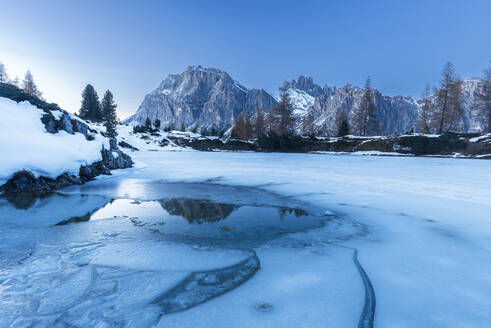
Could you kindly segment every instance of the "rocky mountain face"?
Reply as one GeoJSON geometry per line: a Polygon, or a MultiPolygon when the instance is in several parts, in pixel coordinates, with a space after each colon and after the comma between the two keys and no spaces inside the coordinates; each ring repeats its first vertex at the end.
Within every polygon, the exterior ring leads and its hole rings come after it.
{"type": "MultiPolygon", "coordinates": [[[[353,122],[356,111],[359,109],[361,99],[364,93],[363,89],[351,85],[347,85],[341,88],[331,87],[324,87],[325,92],[315,100],[314,105],[310,108],[308,112],[314,114],[314,128],[317,133],[334,136],[340,123],[338,117],[346,117],[350,126],[354,126],[353,122]]],[[[391,97],[382,95],[379,91],[375,90],[374,99],[377,109],[376,113],[380,126],[380,134],[385,135],[393,135],[402,134],[416,126],[416,121],[418,106],[411,98],[399,96],[391,97]]]]}
{"type": "MultiPolygon", "coordinates": [[[[301,76],[295,81],[289,82],[290,91],[296,114],[301,116],[310,115],[314,118],[313,127],[314,131],[321,135],[335,135],[340,122],[338,117],[347,117],[348,123],[352,126],[354,114],[359,107],[361,98],[363,94],[363,89],[350,85],[339,88],[332,86],[321,87],[313,83],[312,79],[301,76]]],[[[383,95],[375,89],[375,102],[377,109],[376,113],[380,126],[380,133],[387,136],[403,134],[411,130],[417,131],[419,107],[416,101],[410,97],[396,96],[392,97],[383,95]]],[[[455,132],[466,133],[482,132],[487,131],[487,118],[482,112],[481,101],[478,96],[483,87],[483,79],[475,78],[463,79],[462,89],[464,113],[461,120],[455,125],[455,132]]],[[[298,125],[300,131],[304,133],[309,131],[302,131],[302,126],[298,125]]]]}
{"type": "Polygon", "coordinates": [[[482,101],[479,96],[484,86],[483,80],[479,78],[469,78],[463,80],[462,88],[464,95],[464,115],[458,125],[458,130],[464,132],[472,132],[470,133],[487,131],[488,127],[488,121],[486,115],[482,111],[482,101]]]}
{"type": "MultiPolygon", "coordinates": [[[[185,72],[168,76],[157,88],[145,97],[137,112],[124,122],[135,124],[143,124],[148,116],[151,120],[160,119],[162,128],[171,127],[178,130],[182,125],[189,130],[195,128],[201,132],[215,130],[222,131],[231,127],[239,114],[259,108],[266,112],[277,105],[277,101],[264,90],[248,89],[233,79],[225,72],[218,69],[190,66],[185,72]]],[[[340,118],[346,117],[351,127],[363,93],[363,89],[349,84],[340,88],[327,85],[323,87],[315,83],[311,77],[300,76],[296,79],[286,83],[293,106],[297,132],[307,134],[314,133],[331,136],[336,135],[340,118]],[[306,117],[313,118],[308,127],[303,122],[306,117]]],[[[380,129],[379,134],[386,135],[400,135],[412,130],[416,132],[419,108],[417,101],[410,97],[398,96],[386,96],[375,90],[374,95],[380,129]]],[[[487,121],[480,111],[477,93],[482,87],[482,80],[475,78],[463,79],[464,106],[465,112],[461,121],[457,125],[456,132],[477,132],[486,131],[487,121]]]]}
{"type": "Polygon", "coordinates": [[[178,129],[183,125],[187,128],[195,128],[199,131],[225,130],[231,127],[238,115],[249,111],[253,112],[258,108],[266,112],[278,104],[276,100],[264,90],[248,89],[236,81],[227,73],[218,69],[210,68],[204,68],[200,66],[191,66],[181,74],[170,75],[162,81],[159,87],[146,96],[135,114],[124,122],[130,123],[143,124],[148,116],[151,120],[159,119],[162,127],[171,127],[178,129]]]}

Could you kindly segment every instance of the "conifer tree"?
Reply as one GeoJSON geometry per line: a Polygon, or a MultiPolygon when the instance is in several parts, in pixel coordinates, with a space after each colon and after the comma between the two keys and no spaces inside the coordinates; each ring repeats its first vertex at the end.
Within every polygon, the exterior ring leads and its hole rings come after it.
{"type": "Polygon", "coordinates": [[[264,113],[261,109],[257,108],[256,111],[256,118],[254,124],[254,134],[256,138],[258,138],[265,134],[265,130],[264,113]]]}
{"type": "Polygon", "coordinates": [[[337,132],[336,136],[338,137],[342,137],[350,134],[350,129],[347,117],[346,116],[343,112],[341,112],[336,116],[337,128],[337,132]]]}
{"type": "Polygon", "coordinates": [[[271,132],[275,132],[277,129],[279,125],[279,122],[278,115],[276,115],[276,112],[275,107],[268,112],[268,113],[266,117],[265,128],[265,134],[267,134],[271,132]]]}
{"type": "Polygon", "coordinates": [[[271,117],[273,121],[272,123],[274,131],[279,135],[290,135],[294,133],[294,129],[293,106],[290,99],[289,92],[289,85],[285,80],[283,87],[280,87],[280,100],[276,108],[271,111],[273,115],[271,117]]]}
{"type": "Polygon", "coordinates": [[[250,140],[253,136],[253,126],[252,115],[250,111],[247,111],[244,117],[244,129],[242,138],[245,140],[250,140]]]}
{"type": "Polygon", "coordinates": [[[17,76],[9,82],[11,83],[11,84],[17,87],[20,87],[20,84],[18,76],[17,76]]]}
{"type": "Polygon", "coordinates": [[[146,131],[148,132],[152,130],[152,125],[151,121],[149,117],[147,117],[144,125],[146,131]]]}
{"type": "Polygon", "coordinates": [[[161,123],[160,119],[155,119],[154,124],[154,125],[156,129],[160,129],[161,123]]]}
{"type": "Polygon", "coordinates": [[[35,83],[32,75],[29,69],[26,73],[24,79],[22,83],[22,89],[27,93],[42,99],[42,94],[35,83]]]}
{"type": "Polygon", "coordinates": [[[87,84],[82,94],[82,98],[81,107],[79,112],[79,116],[84,119],[91,120],[96,122],[100,122],[103,118],[101,106],[98,95],[94,88],[91,84],[87,84]]]}
{"type": "Polygon", "coordinates": [[[5,69],[4,63],[0,62],[0,83],[7,83],[9,82],[9,78],[5,69]]]}
{"type": "Polygon", "coordinates": [[[480,114],[486,119],[487,123],[487,127],[486,131],[491,134],[491,62],[490,66],[483,71],[483,85],[481,90],[477,96],[481,99],[479,106],[480,114]]]}
{"type": "Polygon", "coordinates": [[[378,120],[376,113],[376,105],[374,101],[374,91],[371,86],[371,81],[369,76],[366,81],[364,89],[360,100],[360,104],[355,113],[353,120],[356,129],[358,134],[362,136],[375,135],[380,132],[380,128],[378,120]]]}
{"type": "Polygon", "coordinates": [[[440,88],[435,90],[435,102],[434,119],[438,126],[437,131],[439,133],[448,132],[454,129],[459,120],[462,118],[463,113],[462,102],[463,104],[462,83],[455,72],[453,64],[447,61],[441,73],[440,88]]]}
{"type": "Polygon", "coordinates": [[[113,95],[108,89],[105,93],[101,104],[104,121],[105,126],[107,135],[111,138],[115,138],[117,135],[117,131],[116,129],[118,120],[117,119],[116,109],[117,105],[114,102],[113,95]]]}
{"type": "Polygon", "coordinates": [[[234,125],[232,132],[232,137],[242,139],[244,139],[245,132],[245,125],[244,116],[243,118],[242,114],[239,114],[236,119],[234,125]]]}
{"type": "Polygon", "coordinates": [[[421,100],[419,101],[420,107],[418,128],[421,133],[427,134],[431,133],[431,120],[434,115],[433,111],[434,107],[432,100],[431,87],[427,84],[422,94],[421,100]]]}

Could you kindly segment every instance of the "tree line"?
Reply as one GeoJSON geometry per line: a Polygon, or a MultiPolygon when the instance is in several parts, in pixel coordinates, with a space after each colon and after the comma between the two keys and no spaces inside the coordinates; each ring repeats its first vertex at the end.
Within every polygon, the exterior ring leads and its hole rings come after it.
{"type": "MultiPolygon", "coordinates": [[[[107,89],[101,102],[95,90],[92,85],[88,84],[85,88],[82,94],[82,103],[78,115],[83,119],[90,120],[94,122],[100,122],[104,123],[107,135],[112,138],[116,137],[117,133],[116,129],[118,122],[116,110],[117,106],[114,101],[112,93],[107,89]]],[[[30,70],[27,71],[21,83],[18,78],[10,79],[6,71],[4,64],[0,61],[0,83],[6,83],[14,85],[20,88],[26,93],[34,96],[42,100],[44,100],[42,93],[38,88],[35,82],[32,74],[30,70]]]]}
{"type": "MultiPolygon", "coordinates": [[[[280,89],[280,97],[278,105],[271,110],[266,114],[261,110],[257,108],[254,116],[250,111],[238,115],[235,121],[232,133],[232,137],[246,140],[257,138],[258,140],[275,139],[281,140],[286,139],[294,140],[298,134],[314,137],[318,135],[318,131],[315,125],[315,117],[311,112],[302,117],[301,121],[296,130],[295,125],[295,120],[293,115],[294,107],[290,98],[288,84],[286,81],[280,89]]],[[[336,136],[344,136],[352,133],[363,136],[379,134],[380,130],[378,118],[376,114],[377,108],[375,102],[374,90],[371,86],[371,79],[367,78],[364,89],[361,92],[360,102],[354,113],[351,127],[348,121],[348,117],[344,113],[340,112],[335,118],[337,127],[336,136]]]]}
{"type": "MultiPolygon", "coordinates": [[[[439,134],[458,130],[458,125],[461,121],[464,113],[464,96],[462,86],[464,84],[456,72],[453,63],[447,62],[442,70],[439,87],[431,88],[428,84],[425,88],[419,101],[420,107],[420,111],[418,119],[418,131],[422,133],[437,133],[439,134]]],[[[475,92],[478,100],[477,107],[478,115],[486,119],[486,131],[491,133],[491,65],[483,70],[482,83],[475,92]]]]}
{"type": "Polygon", "coordinates": [[[4,64],[0,61],[0,83],[6,83],[14,85],[19,88],[20,88],[25,92],[32,95],[37,97],[40,99],[44,100],[41,92],[34,81],[33,75],[29,69],[26,72],[22,81],[19,81],[18,77],[13,78],[15,79],[10,79],[6,71],[4,64]]]}
{"type": "MultiPolygon", "coordinates": [[[[459,125],[463,118],[464,112],[464,105],[463,82],[456,73],[453,64],[449,62],[444,65],[441,75],[440,86],[432,88],[427,85],[418,103],[420,107],[418,114],[416,131],[424,134],[435,133],[441,134],[460,130],[459,125]]],[[[235,121],[232,134],[233,137],[245,140],[256,138],[260,141],[265,139],[286,138],[293,139],[294,135],[299,134],[313,137],[318,136],[319,132],[316,126],[314,114],[310,112],[303,116],[296,130],[293,115],[293,106],[289,98],[288,85],[285,81],[284,86],[280,88],[280,100],[277,106],[266,114],[258,108],[253,115],[250,110],[238,115],[235,121]]],[[[359,102],[352,113],[350,121],[344,112],[340,111],[334,118],[336,129],[330,134],[339,137],[351,134],[359,136],[374,136],[382,133],[378,116],[377,99],[377,91],[372,86],[369,76],[359,98],[359,102]]],[[[483,71],[482,82],[476,91],[478,115],[486,119],[486,131],[491,132],[491,66],[483,71]]],[[[413,128],[408,133],[415,132],[413,128]]]]}
{"type": "Polygon", "coordinates": [[[114,97],[110,89],[105,91],[102,101],[99,101],[99,97],[95,89],[91,84],[87,84],[82,93],[82,98],[81,107],[78,114],[80,118],[96,122],[102,122],[105,127],[107,136],[113,138],[117,136],[117,131],[116,129],[118,121],[116,110],[117,106],[114,101],[114,97]]]}

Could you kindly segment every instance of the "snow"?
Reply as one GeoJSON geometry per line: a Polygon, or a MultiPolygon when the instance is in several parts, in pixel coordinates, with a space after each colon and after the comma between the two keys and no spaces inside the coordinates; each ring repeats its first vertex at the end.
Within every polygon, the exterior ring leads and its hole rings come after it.
{"type": "Polygon", "coordinates": [[[55,120],[60,120],[63,115],[63,112],[60,110],[53,110],[52,112],[51,110],[51,114],[55,117],[55,120]]]}
{"type": "MultiPolygon", "coordinates": [[[[179,151],[190,150],[178,146],[170,142],[170,144],[164,147],[160,146],[160,142],[166,137],[170,135],[174,135],[178,137],[187,138],[196,138],[202,136],[195,133],[189,132],[173,131],[169,132],[159,131],[159,135],[157,136],[145,133],[145,134],[138,133],[134,134],[132,125],[118,125],[118,140],[122,140],[141,150],[164,151],[179,151]],[[146,139],[142,139],[143,135],[146,139]]],[[[103,127],[95,125],[91,125],[92,128],[99,129],[103,127]]],[[[129,150],[121,149],[124,151],[128,151],[129,150]]],[[[133,152],[129,154],[132,156],[133,152]]]]}
{"type": "Polygon", "coordinates": [[[238,82],[239,81],[234,80],[233,82],[235,87],[236,87],[241,91],[248,94],[249,90],[238,82]]]}
{"type": "MultiPolygon", "coordinates": [[[[373,284],[376,296],[375,327],[487,327],[491,319],[491,225],[489,214],[491,207],[491,172],[488,161],[469,159],[361,156],[179,151],[142,151],[130,153],[136,162],[134,167],[80,186],[73,186],[63,190],[69,212],[80,202],[83,210],[107,202],[94,221],[52,227],[48,209],[41,211],[50,199],[41,200],[22,217],[22,210],[6,209],[6,203],[0,202],[0,235],[9,236],[0,249],[0,288],[0,327],[34,323],[46,327],[52,326],[60,314],[66,326],[197,327],[356,327],[364,304],[363,283],[352,260],[353,249],[358,249],[358,259],[373,284]],[[152,229],[162,210],[154,201],[168,197],[187,197],[261,206],[271,203],[302,207],[330,218],[326,226],[284,234],[253,247],[262,266],[254,276],[238,287],[222,295],[182,312],[160,315],[160,309],[153,300],[175,286],[190,273],[234,265],[250,255],[251,250],[170,242],[152,229]],[[108,209],[123,210],[127,206],[142,206],[144,214],[124,210],[128,216],[139,216],[142,226],[108,209]],[[140,205],[132,204],[128,199],[139,200],[140,205]],[[60,295],[66,295],[66,301],[60,301],[60,295]]],[[[54,199],[53,217],[63,212],[64,202],[54,199]]]]}
{"type": "Polygon", "coordinates": [[[315,98],[310,95],[304,91],[297,89],[290,89],[289,92],[291,102],[295,109],[294,108],[293,114],[296,116],[300,116],[304,115],[309,108],[314,105],[315,98]]]}
{"type": "MultiPolygon", "coordinates": [[[[236,185],[260,185],[270,190],[324,206],[335,213],[342,213],[347,218],[355,218],[370,227],[370,234],[366,237],[351,240],[343,244],[359,248],[359,259],[373,282],[377,298],[376,327],[407,327],[420,326],[443,327],[485,327],[491,319],[491,278],[490,274],[491,226],[488,213],[491,207],[491,174],[488,161],[423,158],[326,156],[320,160],[316,155],[294,154],[218,153],[181,152],[159,157],[155,169],[149,167],[135,174],[147,177],[156,174],[168,180],[197,181],[221,176],[220,182],[236,185]]],[[[306,301],[283,292],[280,304],[267,298],[270,293],[263,289],[247,285],[190,312],[167,318],[170,324],[187,324],[187,320],[206,323],[214,314],[219,315],[219,320],[214,320],[216,326],[233,322],[238,325],[253,326],[267,325],[274,326],[303,326],[324,326],[327,319],[332,327],[355,326],[357,315],[352,310],[356,292],[349,289],[359,283],[353,275],[349,283],[335,285],[337,280],[324,279],[321,283],[311,285],[308,297],[313,297],[336,286],[346,291],[345,295],[326,297],[304,312],[301,318],[281,321],[281,317],[270,317],[254,312],[253,305],[263,301],[273,304],[273,311],[286,311],[288,305],[306,301]],[[337,302],[338,312],[331,317],[327,313],[320,322],[314,316],[327,310],[331,301],[337,302]],[[222,311],[233,299],[238,306],[222,311]],[[340,313],[349,314],[346,318],[340,318],[340,313]]],[[[271,273],[259,271],[257,278],[273,283],[282,271],[288,272],[289,263],[300,271],[306,266],[296,265],[291,251],[274,260],[283,264],[271,273]]],[[[336,269],[322,271],[325,277],[352,270],[348,263],[339,262],[336,269]]],[[[333,247],[317,245],[310,251],[326,252],[336,258],[341,251],[333,247]]],[[[302,240],[322,239],[322,232],[299,235],[302,240]]],[[[141,153],[135,158],[151,164],[153,155],[141,153]]],[[[316,275],[321,269],[312,267],[310,273],[316,275]]],[[[269,267],[268,261],[262,258],[263,266],[269,267]]],[[[292,316],[298,312],[290,310],[292,316]]],[[[166,326],[164,319],[160,326],[166,326]]]]}
{"type": "Polygon", "coordinates": [[[488,134],[484,135],[476,137],[469,139],[470,142],[478,142],[485,141],[489,139],[491,140],[491,134],[488,134]]]}
{"type": "Polygon", "coordinates": [[[366,151],[346,152],[322,151],[313,151],[309,153],[317,154],[338,155],[353,155],[374,156],[415,156],[412,154],[406,154],[395,152],[370,151],[366,151]]]}
{"type": "MultiPolygon", "coordinates": [[[[109,147],[108,139],[98,135],[94,141],[87,141],[81,133],[69,134],[64,131],[54,134],[46,132],[44,125],[40,120],[44,112],[27,102],[18,103],[6,98],[0,98],[0,152],[4,157],[0,164],[0,185],[4,184],[16,171],[26,170],[31,171],[35,177],[42,176],[54,178],[66,172],[78,175],[80,166],[90,164],[101,159],[100,151],[103,145],[109,147]]],[[[59,116],[56,110],[53,115],[59,116]]]]}

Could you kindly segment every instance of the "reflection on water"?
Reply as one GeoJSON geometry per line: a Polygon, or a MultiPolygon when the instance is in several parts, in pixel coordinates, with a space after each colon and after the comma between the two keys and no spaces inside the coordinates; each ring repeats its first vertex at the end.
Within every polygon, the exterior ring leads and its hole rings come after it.
{"type": "Polygon", "coordinates": [[[31,207],[35,204],[36,200],[41,198],[45,198],[50,195],[49,194],[42,197],[39,197],[38,195],[31,193],[10,193],[5,195],[5,197],[9,203],[10,203],[17,209],[27,209],[31,207]]]}
{"type": "Polygon", "coordinates": [[[220,221],[228,217],[238,206],[223,203],[213,202],[209,200],[203,199],[179,198],[171,198],[173,199],[161,200],[159,201],[162,207],[171,215],[179,215],[185,218],[190,223],[196,223],[200,224],[206,222],[220,221]]]}
{"type": "MultiPolygon", "coordinates": [[[[21,199],[17,202],[9,203],[10,199],[0,199],[0,299],[9,300],[0,310],[0,326],[31,326],[42,327],[67,326],[90,327],[98,325],[110,326],[137,326],[148,327],[156,324],[161,316],[185,310],[219,296],[245,283],[259,270],[262,262],[253,249],[267,243],[271,247],[304,247],[307,243],[302,235],[298,238],[279,238],[286,234],[321,227],[329,220],[325,215],[315,215],[326,211],[309,205],[307,213],[304,203],[259,189],[215,185],[132,181],[117,189],[103,185],[101,190],[90,184],[80,187],[89,192],[56,193],[41,199],[21,199]]],[[[322,231],[326,240],[345,238],[357,232],[358,228],[344,226],[336,232],[342,223],[330,221],[333,226],[332,232],[322,231]]]]}
{"type": "Polygon", "coordinates": [[[160,233],[166,240],[186,243],[233,247],[251,246],[271,239],[282,234],[321,227],[327,218],[318,216],[309,215],[306,210],[273,206],[261,206],[239,205],[216,202],[206,199],[184,198],[172,198],[152,201],[136,201],[129,199],[116,199],[92,214],[90,220],[112,219],[128,219],[136,226],[145,228],[153,232],[160,233]]]}

